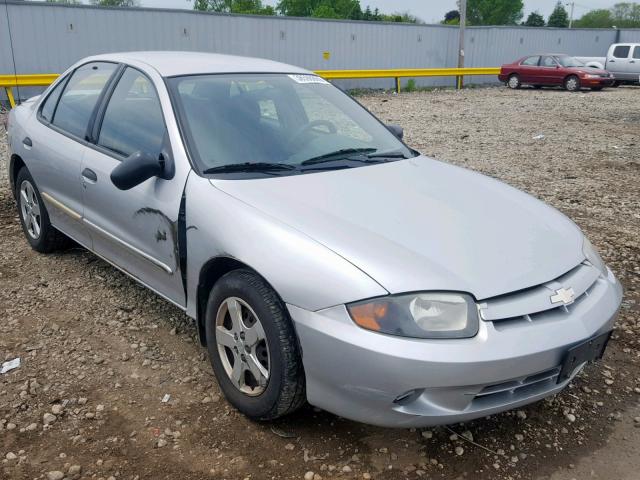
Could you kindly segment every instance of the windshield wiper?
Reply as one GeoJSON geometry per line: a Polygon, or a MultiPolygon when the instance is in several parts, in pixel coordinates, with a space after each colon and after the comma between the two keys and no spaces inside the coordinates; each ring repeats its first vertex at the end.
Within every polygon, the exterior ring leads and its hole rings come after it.
{"type": "Polygon", "coordinates": [[[383,153],[375,153],[369,154],[368,153],[367,158],[372,159],[380,158],[381,159],[389,158],[390,159],[406,159],[411,157],[407,157],[404,153],[398,152],[391,152],[387,153],[381,152],[383,153]]]}
{"type": "Polygon", "coordinates": [[[209,168],[203,171],[204,174],[224,173],[247,172],[261,172],[274,171],[293,170],[297,168],[293,165],[282,163],[254,162],[255,163],[248,162],[243,163],[230,164],[209,168]]]}
{"type": "Polygon", "coordinates": [[[361,159],[349,158],[349,155],[358,154],[365,154],[377,151],[377,148],[345,148],[339,150],[311,158],[304,161],[299,165],[305,166],[345,159],[366,162],[368,159],[361,159]]]}

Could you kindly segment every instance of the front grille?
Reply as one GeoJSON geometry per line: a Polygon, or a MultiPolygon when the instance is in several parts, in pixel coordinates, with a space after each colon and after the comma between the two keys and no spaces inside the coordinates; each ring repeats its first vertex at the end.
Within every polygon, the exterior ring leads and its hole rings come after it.
{"type": "Polygon", "coordinates": [[[552,369],[541,372],[536,374],[497,384],[486,386],[478,393],[474,397],[472,404],[473,408],[490,408],[496,405],[520,401],[533,396],[544,393],[556,386],[558,376],[561,369],[559,366],[552,369]]]}
{"type": "Polygon", "coordinates": [[[589,295],[598,285],[599,271],[589,263],[585,261],[568,272],[553,280],[531,288],[485,300],[479,304],[480,315],[483,320],[494,322],[495,328],[505,328],[516,323],[537,321],[535,320],[562,318],[563,314],[567,314],[589,295]],[[574,299],[572,303],[566,304],[562,302],[552,303],[551,296],[561,289],[573,289],[574,299]]]}

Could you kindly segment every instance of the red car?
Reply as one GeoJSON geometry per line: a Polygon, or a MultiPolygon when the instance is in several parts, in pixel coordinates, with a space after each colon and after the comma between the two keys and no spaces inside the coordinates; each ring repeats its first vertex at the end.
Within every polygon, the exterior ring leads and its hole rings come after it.
{"type": "Polygon", "coordinates": [[[503,65],[498,78],[510,88],[517,89],[526,84],[539,88],[543,86],[561,86],[570,91],[576,91],[582,88],[589,88],[593,90],[600,90],[606,86],[611,86],[616,79],[606,70],[588,67],[573,57],[562,54],[543,54],[524,57],[510,64],[503,65]]]}

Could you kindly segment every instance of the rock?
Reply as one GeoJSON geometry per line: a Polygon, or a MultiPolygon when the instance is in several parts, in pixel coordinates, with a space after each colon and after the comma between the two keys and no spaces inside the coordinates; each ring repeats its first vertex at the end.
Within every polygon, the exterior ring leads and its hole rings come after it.
{"type": "Polygon", "coordinates": [[[426,430],[421,432],[422,437],[426,439],[430,439],[434,436],[433,435],[432,431],[428,430],[426,430]]]}
{"type": "Polygon", "coordinates": [[[576,421],[576,418],[574,414],[568,413],[565,416],[565,417],[568,421],[572,423],[576,421]]]}
{"type": "Polygon", "coordinates": [[[520,434],[515,434],[515,439],[519,442],[523,441],[524,439],[524,435],[520,434]]]}
{"type": "Polygon", "coordinates": [[[32,423],[25,427],[25,431],[34,431],[38,428],[38,424],[36,423],[32,423]]]}
{"type": "Polygon", "coordinates": [[[51,413],[45,413],[43,416],[43,421],[44,425],[49,425],[54,423],[57,419],[57,417],[51,413]]]}
{"type": "Polygon", "coordinates": [[[96,410],[97,412],[101,412],[104,411],[105,407],[105,406],[100,404],[96,406],[96,410]]]}
{"type": "Polygon", "coordinates": [[[69,467],[68,474],[70,476],[80,475],[82,468],[80,465],[71,465],[73,466],[69,467]]]}
{"type": "Polygon", "coordinates": [[[472,432],[468,430],[467,430],[461,434],[462,436],[463,437],[471,442],[475,441],[474,440],[474,438],[472,432]]]}
{"type": "Polygon", "coordinates": [[[51,471],[46,474],[47,478],[47,480],[62,480],[64,477],[64,473],[60,471],[51,471]]]}
{"type": "Polygon", "coordinates": [[[284,450],[288,450],[290,451],[295,449],[295,445],[291,443],[287,443],[284,448],[286,449],[284,450]]]}
{"type": "Polygon", "coordinates": [[[464,450],[463,447],[459,446],[458,445],[455,449],[455,451],[456,455],[460,456],[464,454],[464,450]]]}
{"type": "Polygon", "coordinates": [[[5,459],[9,461],[15,460],[17,457],[17,455],[12,452],[8,452],[5,456],[5,459]]]}
{"type": "Polygon", "coordinates": [[[165,447],[167,445],[167,441],[166,440],[161,438],[161,439],[158,440],[156,445],[157,445],[158,449],[159,448],[165,447]]]}
{"type": "Polygon", "coordinates": [[[348,465],[344,465],[342,468],[342,472],[346,473],[350,473],[352,472],[352,468],[348,465]]]}
{"type": "Polygon", "coordinates": [[[366,480],[371,480],[372,477],[371,476],[368,472],[364,472],[366,473],[363,473],[363,479],[366,480]]]}
{"type": "Polygon", "coordinates": [[[7,424],[6,427],[7,430],[12,430],[16,428],[17,428],[16,424],[10,422],[10,423],[7,424]]]}
{"type": "Polygon", "coordinates": [[[307,471],[304,476],[304,480],[313,480],[314,476],[315,475],[313,471],[307,471]]]}
{"type": "Polygon", "coordinates": [[[527,416],[526,412],[522,411],[523,410],[518,410],[516,413],[517,418],[524,420],[528,419],[527,418],[527,416]]]}
{"type": "Polygon", "coordinates": [[[59,404],[56,404],[52,406],[51,411],[54,415],[59,415],[63,413],[64,408],[63,406],[59,404]]]}

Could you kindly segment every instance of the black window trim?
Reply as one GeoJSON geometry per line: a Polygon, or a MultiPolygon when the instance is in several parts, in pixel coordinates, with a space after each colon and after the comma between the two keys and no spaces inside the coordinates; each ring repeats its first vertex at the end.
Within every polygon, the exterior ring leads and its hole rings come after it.
{"type": "MultiPolygon", "coordinates": [[[[80,68],[93,63],[108,63],[118,65],[105,84],[89,118],[87,128],[85,131],[85,138],[81,138],[67,131],[48,121],[41,115],[41,111],[46,101],[52,93],[55,87],[51,89],[46,98],[38,107],[37,118],[42,124],[63,135],[85,146],[89,145],[89,141],[86,139],[89,129],[89,125],[91,125],[97,112],[97,108],[100,104],[103,94],[110,85],[115,75],[119,70],[121,63],[109,60],[92,60],[79,65],[65,76],[62,81],[66,82],[55,106],[53,120],[57,111],[58,104],[67,87],[68,82],[76,72],[80,68]]],[[[56,86],[59,84],[56,81],[56,86]]]]}
{"type": "Polygon", "coordinates": [[[107,108],[114,92],[120,80],[127,68],[131,68],[145,77],[149,82],[154,90],[159,103],[163,124],[165,129],[162,147],[160,154],[163,158],[168,179],[173,177],[175,169],[172,146],[169,138],[167,125],[165,115],[156,86],[152,79],[143,71],[139,68],[126,63],[119,63],[120,66],[113,79],[105,89],[104,94],[99,100],[92,123],[90,121],[91,129],[86,146],[116,160],[122,162],[128,157],[118,153],[108,148],[98,144],[99,135],[107,108]]]}

